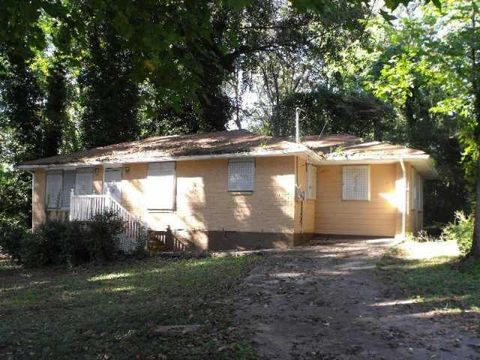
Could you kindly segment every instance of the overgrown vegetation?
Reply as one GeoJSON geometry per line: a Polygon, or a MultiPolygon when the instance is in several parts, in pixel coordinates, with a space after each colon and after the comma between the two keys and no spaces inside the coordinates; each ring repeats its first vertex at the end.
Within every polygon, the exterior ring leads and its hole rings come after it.
{"type": "Polygon", "coordinates": [[[234,289],[260,258],[250,256],[173,261],[153,259],[118,263],[97,267],[77,268],[69,273],[64,270],[37,270],[33,272],[0,264],[0,358],[28,359],[35,358],[70,358],[79,354],[85,359],[170,359],[200,358],[223,359],[249,359],[254,357],[248,344],[244,342],[233,321],[233,303],[234,289]],[[192,331],[166,331],[160,327],[167,325],[196,325],[192,331]]]}
{"type": "Polygon", "coordinates": [[[406,253],[399,246],[390,250],[377,265],[380,277],[389,285],[390,290],[397,299],[403,297],[423,306],[428,310],[440,310],[450,312],[459,312],[467,310],[471,310],[480,314],[480,263],[472,261],[459,262],[459,258],[444,256],[419,259],[409,259],[406,253]]]}
{"type": "Polygon", "coordinates": [[[50,265],[66,265],[73,266],[93,261],[100,262],[110,261],[116,258],[119,253],[118,241],[123,229],[123,223],[113,211],[93,216],[89,222],[81,222],[75,221],[69,222],[49,220],[37,228],[33,232],[16,224],[0,223],[0,246],[1,250],[11,256],[14,261],[28,267],[36,267],[50,265]]]}
{"type": "Polygon", "coordinates": [[[473,219],[473,215],[466,216],[464,212],[458,211],[455,214],[455,220],[444,227],[441,237],[444,240],[453,240],[457,242],[460,252],[463,256],[467,256],[472,246],[473,232],[473,228],[474,224],[473,219]]]}

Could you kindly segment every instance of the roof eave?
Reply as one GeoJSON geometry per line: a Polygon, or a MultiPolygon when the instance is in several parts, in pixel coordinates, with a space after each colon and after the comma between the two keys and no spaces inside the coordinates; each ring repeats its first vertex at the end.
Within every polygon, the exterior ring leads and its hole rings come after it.
{"type": "Polygon", "coordinates": [[[21,165],[16,166],[15,169],[30,171],[38,169],[73,169],[81,167],[104,166],[117,166],[122,164],[145,163],[157,162],[180,161],[198,160],[221,159],[243,158],[254,157],[276,157],[304,154],[316,159],[320,157],[317,154],[309,149],[286,149],[284,150],[273,150],[257,151],[233,153],[199,155],[179,156],[159,156],[145,157],[141,159],[112,160],[84,162],[75,162],[56,164],[43,164],[21,165]]]}
{"type": "Polygon", "coordinates": [[[341,165],[364,164],[384,164],[393,163],[401,161],[410,162],[425,179],[434,179],[438,178],[438,173],[435,168],[433,159],[427,154],[419,155],[385,156],[362,156],[348,157],[326,158],[320,161],[320,165],[341,165]]]}

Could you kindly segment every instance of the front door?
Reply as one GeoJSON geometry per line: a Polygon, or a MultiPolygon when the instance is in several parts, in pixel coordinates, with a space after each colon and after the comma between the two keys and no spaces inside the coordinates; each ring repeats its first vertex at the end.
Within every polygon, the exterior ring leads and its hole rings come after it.
{"type": "Polygon", "coordinates": [[[105,169],[104,193],[109,192],[114,199],[121,203],[122,193],[121,187],[122,175],[122,171],[119,167],[118,169],[105,169]]]}

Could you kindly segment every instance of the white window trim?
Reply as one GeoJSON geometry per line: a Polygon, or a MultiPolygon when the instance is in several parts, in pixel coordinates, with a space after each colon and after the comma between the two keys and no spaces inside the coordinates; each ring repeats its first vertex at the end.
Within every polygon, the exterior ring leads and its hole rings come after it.
{"type": "Polygon", "coordinates": [[[233,193],[253,193],[255,189],[256,175],[256,163],[255,158],[246,158],[244,159],[229,159],[227,165],[227,188],[228,192],[233,193]],[[230,164],[232,164],[233,163],[249,163],[253,164],[252,179],[252,185],[251,189],[233,189],[231,188],[230,179],[230,164]]]}
{"type": "Polygon", "coordinates": [[[342,190],[341,188],[342,196],[342,201],[371,201],[371,169],[370,165],[347,165],[342,167],[342,190]],[[367,198],[365,199],[354,199],[346,198],[345,193],[345,172],[347,168],[367,168],[367,198]]]}

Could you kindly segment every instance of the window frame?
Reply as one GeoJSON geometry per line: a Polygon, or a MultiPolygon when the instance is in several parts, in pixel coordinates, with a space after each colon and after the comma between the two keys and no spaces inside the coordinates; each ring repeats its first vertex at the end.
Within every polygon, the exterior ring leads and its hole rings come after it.
{"type": "Polygon", "coordinates": [[[341,191],[342,201],[371,201],[371,169],[370,165],[366,164],[368,165],[346,165],[342,166],[342,186],[341,191]],[[349,169],[367,169],[367,194],[366,198],[347,198],[345,188],[346,190],[346,170],[349,169]]]}
{"type": "Polygon", "coordinates": [[[175,212],[177,205],[177,172],[176,174],[177,166],[177,161],[170,161],[166,162],[154,162],[148,163],[146,181],[147,181],[146,188],[147,188],[144,195],[148,198],[150,197],[150,193],[151,189],[150,188],[151,184],[149,184],[150,178],[154,176],[149,175],[150,167],[152,165],[161,164],[165,165],[166,164],[173,164],[173,179],[172,200],[172,204],[170,208],[165,207],[165,208],[156,206],[152,208],[150,201],[147,200],[145,205],[148,212],[155,213],[175,212]]]}
{"type": "Polygon", "coordinates": [[[57,210],[62,209],[63,184],[63,171],[61,170],[50,170],[45,172],[45,192],[44,197],[45,209],[48,210],[57,210]],[[49,197],[49,176],[60,176],[60,182],[58,194],[59,194],[58,198],[56,202],[56,206],[50,206],[49,197]]]}
{"type": "Polygon", "coordinates": [[[70,198],[71,194],[71,189],[65,189],[65,173],[70,172],[68,173],[73,173],[73,188],[75,192],[76,186],[76,169],[71,169],[73,170],[63,170],[62,173],[62,200],[61,209],[65,210],[69,210],[70,208],[70,199],[68,202],[68,206],[64,206],[63,201],[63,199],[68,198],[70,198]]]}
{"type": "Polygon", "coordinates": [[[80,168],[76,168],[75,186],[75,194],[78,195],[93,195],[95,192],[93,185],[95,178],[94,168],[90,167],[84,167],[80,168]],[[91,176],[91,180],[89,186],[89,192],[80,194],[78,190],[79,190],[78,185],[79,187],[79,174],[87,174],[91,176]]]}
{"type": "Polygon", "coordinates": [[[227,191],[230,193],[243,193],[250,194],[255,191],[256,173],[256,158],[240,158],[238,159],[229,159],[227,165],[227,191]],[[245,163],[252,164],[252,171],[251,188],[246,189],[232,188],[231,185],[231,173],[232,169],[231,164],[237,164],[239,163],[245,163]]]}
{"type": "Polygon", "coordinates": [[[119,194],[118,198],[115,198],[114,194],[110,191],[110,195],[117,201],[121,203],[123,199],[123,168],[121,167],[106,167],[105,169],[104,167],[102,186],[102,193],[103,195],[107,194],[107,183],[111,183],[111,181],[107,181],[107,173],[114,172],[118,172],[120,175],[120,183],[118,188],[119,194]]]}

